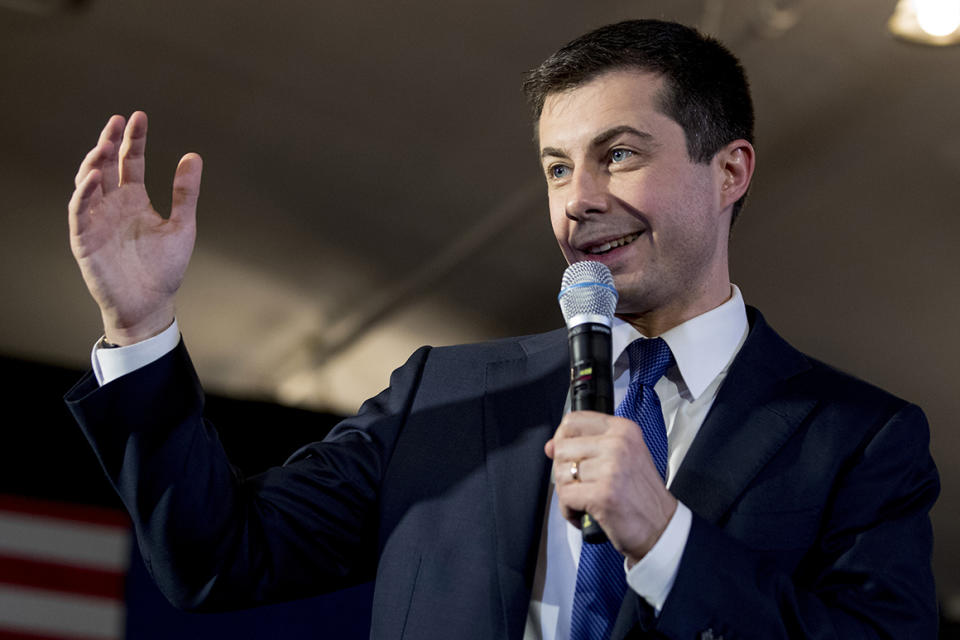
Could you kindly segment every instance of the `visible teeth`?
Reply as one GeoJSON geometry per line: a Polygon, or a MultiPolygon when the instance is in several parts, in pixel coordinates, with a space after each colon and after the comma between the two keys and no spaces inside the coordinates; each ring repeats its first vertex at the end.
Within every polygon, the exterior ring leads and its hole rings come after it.
{"type": "Polygon", "coordinates": [[[633,233],[615,240],[611,241],[590,249],[588,253],[595,254],[599,254],[607,252],[613,249],[633,242],[641,234],[637,233],[633,233]]]}

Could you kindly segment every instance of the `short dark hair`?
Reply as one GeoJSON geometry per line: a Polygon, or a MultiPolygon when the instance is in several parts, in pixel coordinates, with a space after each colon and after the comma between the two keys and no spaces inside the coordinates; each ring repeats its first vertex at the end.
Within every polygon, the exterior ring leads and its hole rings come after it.
{"type": "MultiPolygon", "coordinates": [[[[534,125],[539,119],[547,96],[579,87],[607,71],[635,69],[662,75],[665,89],[657,99],[660,111],[678,123],[685,132],[688,154],[694,162],[708,163],[725,144],[737,139],[753,142],[754,113],[746,74],[736,57],[718,41],[691,28],[677,23],[646,19],[626,21],[598,28],[572,41],[527,73],[522,87],[533,112],[534,125]]],[[[734,220],[744,204],[745,194],[734,206],[732,215],[734,220]]]]}

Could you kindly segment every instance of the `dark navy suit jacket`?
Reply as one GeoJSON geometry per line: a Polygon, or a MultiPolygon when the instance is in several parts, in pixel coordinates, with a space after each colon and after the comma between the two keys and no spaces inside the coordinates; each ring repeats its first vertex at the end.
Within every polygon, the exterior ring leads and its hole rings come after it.
{"type": "MultiPolygon", "coordinates": [[[[132,516],[146,564],[168,598],[181,607],[214,610],[296,598],[375,578],[372,639],[521,639],[528,607],[551,466],[542,449],[561,418],[569,373],[565,330],[545,334],[467,346],[419,349],[391,378],[391,386],[334,429],[325,441],[306,446],[281,467],[244,479],[227,462],[213,428],[202,420],[203,395],[183,345],[159,361],[99,388],[88,375],[66,398],[132,516]]],[[[676,581],[659,618],[632,592],[625,596],[614,638],[757,638],[935,638],[937,616],[931,566],[932,536],[928,513],[940,489],[920,409],[809,358],[789,346],[751,309],[751,330],[670,489],[695,515],[676,581]]]]}

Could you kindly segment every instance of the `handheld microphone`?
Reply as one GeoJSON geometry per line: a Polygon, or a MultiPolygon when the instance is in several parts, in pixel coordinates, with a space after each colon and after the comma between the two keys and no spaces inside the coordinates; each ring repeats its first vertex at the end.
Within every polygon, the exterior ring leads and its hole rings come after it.
{"type": "MultiPolygon", "coordinates": [[[[612,363],[611,327],[618,297],[611,272],[606,265],[592,260],[572,263],[564,273],[558,298],[568,331],[571,375],[570,388],[571,410],[590,410],[610,414],[614,413],[612,363]]],[[[587,512],[581,515],[581,528],[584,541],[593,544],[605,542],[606,535],[600,526],[587,512]]]]}

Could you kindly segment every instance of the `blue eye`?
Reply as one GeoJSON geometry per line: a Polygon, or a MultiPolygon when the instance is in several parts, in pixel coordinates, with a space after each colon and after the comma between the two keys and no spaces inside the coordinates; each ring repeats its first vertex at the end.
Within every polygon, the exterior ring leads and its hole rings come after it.
{"type": "Polygon", "coordinates": [[[561,179],[567,177],[569,174],[569,167],[562,165],[554,165],[549,168],[550,176],[555,179],[561,179]]]}
{"type": "Polygon", "coordinates": [[[622,162],[634,154],[632,151],[625,149],[614,149],[611,153],[611,158],[612,162],[617,163],[622,162]]]}

